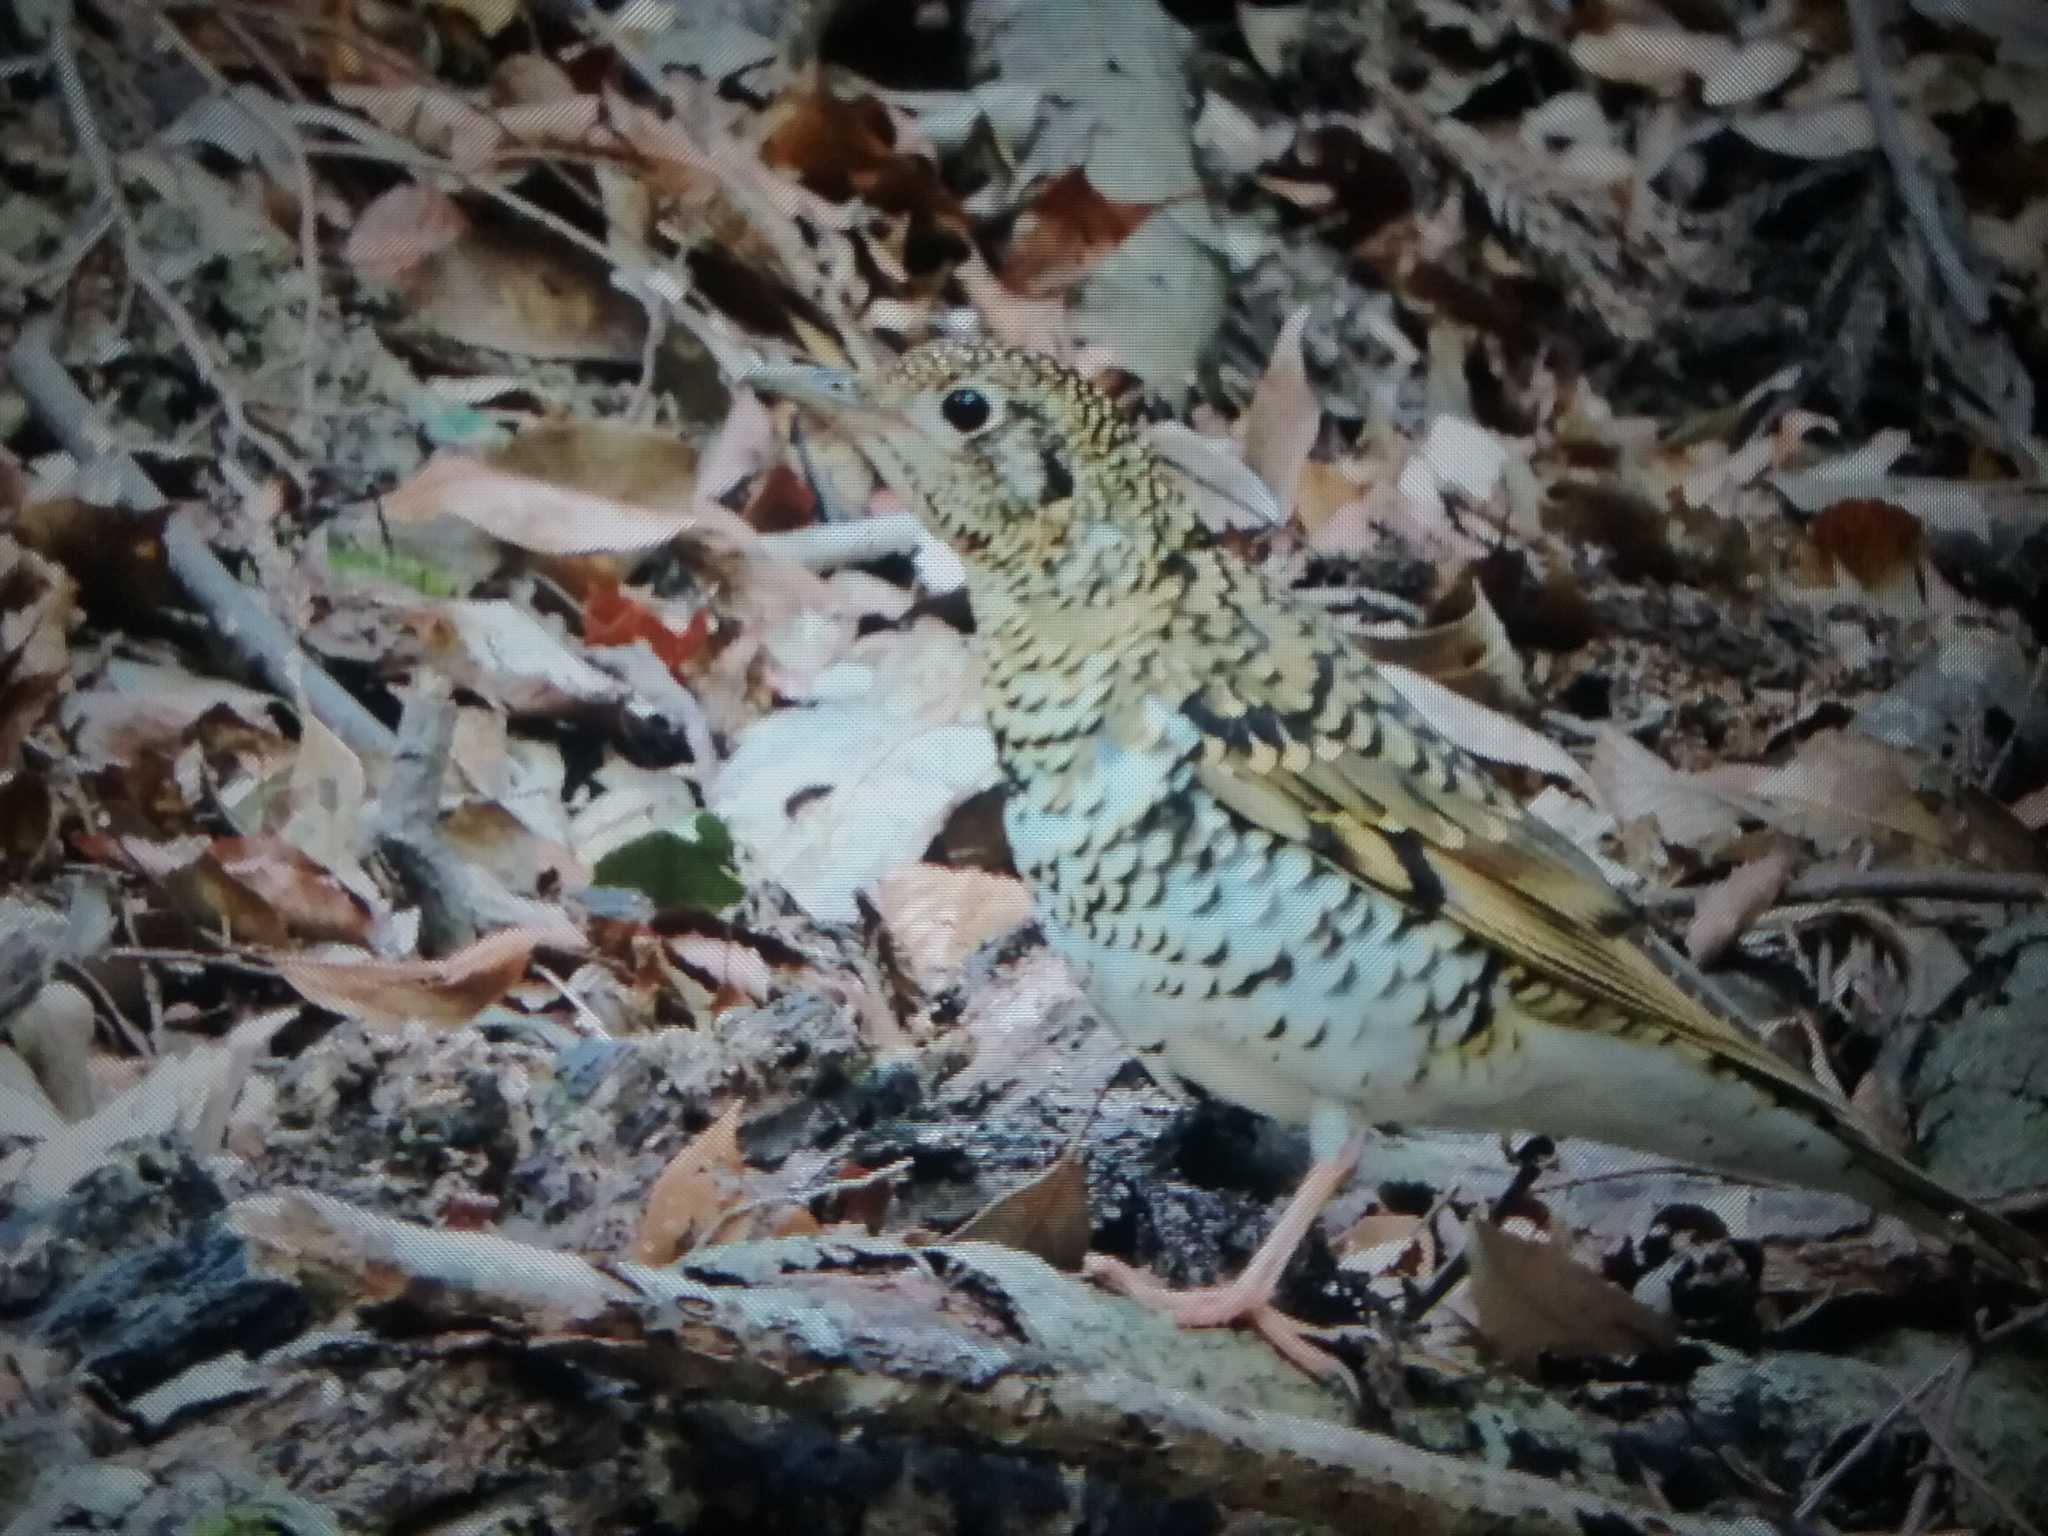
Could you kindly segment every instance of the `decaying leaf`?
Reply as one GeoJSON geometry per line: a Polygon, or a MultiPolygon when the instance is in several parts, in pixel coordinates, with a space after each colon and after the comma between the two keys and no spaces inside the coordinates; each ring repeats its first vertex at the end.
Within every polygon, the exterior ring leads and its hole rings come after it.
{"type": "Polygon", "coordinates": [[[952,1241],[983,1241],[997,1243],[1030,1253],[1063,1270],[1078,1271],[1088,1250],[1091,1230],[1088,1213],[1085,1171],[1076,1147],[1070,1145],[1042,1174],[997,1198],[951,1235],[952,1241]]]}
{"type": "Polygon", "coordinates": [[[373,1030],[391,1030],[415,1020],[442,1027],[460,1027],[502,996],[524,975],[534,949],[541,946],[575,952],[585,945],[581,934],[565,920],[546,927],[531,926],[501,929],[452,954],[430,961],[388,961],[371,958],[333,959],[291,956],[277,959],[278,973],[309,1002],[357,1020],[373,1030]]]}
{"type": "Polygon", "coordinates": [[[1117,202],[1105,196],[1091,183],[1084,168],[1077,166],[1050,179],[1040,188],[1019,219],[1000,274],[1005,285],[1027,299],[1042,299],[1073,287],[1142,224],[1155,205],[1117,202]]]}
{"type": "Polygon", "coordinates": [[[1305,304],[1291,312],[1274,343],[1271,357],[1241,423],[1246,464],[1263,480],[1284,512],[1292,512],[1303,471],[1320,428],[1322,406],[1307,376],[1301,339],[1310,312],[1305,304]]]}
{"type": "Polygon", "coordinates": [[[1361,647],[1376,660],[1408,668],[1483,705],[1498,707],[1528,707],[1531,703],[1524,667],[1482,586],[1474,581],[1467,589],[1468,608],[1461,617],[1421,628],[1379,628],[1360,635],[1361,647]]]}
{"type": "Polygon", "coordinates": [[[1469,1236],[1470,1290],[1479,1332],[1500,1356],[1519,1371],[1534,1371],[1542,1357],[1625,1356],[1670,1346],[1678,1339],[1675,1324],[1572,1258],[1566,1244],[1519,1236],[1483,1220],[1474,1220],[1469,1236]]]}
{"type": "Polygon", "coordinates": [[[516,547],[550,555],[638,551],[662,545],[686,534],[718,541],[727,548],[749,548],[756,542],[752,531],[736,515],[693,498],[691,482],[672,479],[673,455],[654,462],[626,451],[610,434],[603,434],[621,453],[625,464],[615,466],[609,482],[648,500],[628,499],[459,454],[439,453],[386,500],[386,513],[396,521],[422,521],[437,515],[455,516],[516,547]]]}
{"type": "Polygon", "coordinates": [[[674,1155],[650,1188],[634,1244],[634,1259],[647,1264],[666,1264],[706,1239],[736,1202],[739,1176],[743,1166],[737,1134],[745,1103],[736,1099],[721,1115],[674,1155]]]}
{"type": "Polygon", "coordinates": [[[68,630],[74,616],[76,587],[63,569],[8,538],[0,538],[0,770],[13,767],[28,736],[41,725],[69,678],[68,630]]]}
{"type": "Polygon", "coordinates": [[[1544,774],[1562,778],[1590,796],[1595,792],[1586,772],[1562,747],[1511,717],[1398,664],[1382,662],[1382,672],[1388,682],[1429,719],[1434,727],[1466,750],[1486,760],[1527,767],[1544,774]]]}
{"type": "Polygon", "coordinates": [[[1725,795],[1709,783],[1677,770],[1618,730],[1604,729],[1597,737],[1590,771],[1600,801],[1622,827],[1646,821],[1663,842],[1709,857],[1741,832],[1741,815],[1725,795]]]}
{"type": "Polygon", "coordinates": [[[1846,729],[1817,732],[1802,743],[1789,761],[1779,766],[1725,765],[1699,775],[1732,802],[1777,828],[1808,838],[1824,852],[1836,852],[1854,843],[1867,843],[1888,859],[1927,865],[1963,863],[1983,868],[2038,871],[2048,867],[2048,856],[2008,810],[1940,764],[1860,732],[1846,729]]]}
{"type": "Polygon", "coordinates": [[[90,1116],[55,1129],[33,1149],[10,1192],[12,1200],[33,1209],[56,1199],[105,1162],[109,1151],[127,1142],[172,1137],[202,1159],[219,1150],[234,1100],[246,1081],[251,1066],[279,1028],[299,1014],[296,1006],[255,1015],[238,1024],[222,1042],[158,1058],[141,1078],[90,1116]]]}
{"type": "Polygon", "coordinates": [[[1686,951],[1695,964],[1712,964],[1777,899],[1791,875],[1793,860],[1790,849],[1777,845],[1758,858],[1740,865],[1698,898],[1686,935],[1686,951]]]}
{"type": "Polygon", "coordinates": [[[920,987],[929,991],[944,984],[981,944],[1029,921],[1033,910],[1031,894],[1020,879],[969,869],[953,869],[930,863],[917,863],[886,873],[875,887],[874,900],[896,946],[920,987]]]}
{"type": "Polygon", "coordinates": [[[856,915],[853,893],[892,870],[919,858],[955,806],[996,779],[993,742],[984,725],[920,724],[881,709],[854,705],[822,705],[806,710],[781,710],[746,728],[710,789],[709,803],[752,857],[755,875],[785,885],[813,916],[829,921],[852,921],[856,915]]]}

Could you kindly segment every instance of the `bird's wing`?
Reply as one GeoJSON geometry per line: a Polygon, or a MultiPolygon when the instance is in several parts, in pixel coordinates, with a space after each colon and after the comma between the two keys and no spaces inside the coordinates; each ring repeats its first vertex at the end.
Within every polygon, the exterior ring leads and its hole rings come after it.
{"type": "MultiPolygon", "coordinates": [[[[1644,919],[1578,849],[1523,808],[1468,754],[1435,732],[1321,612],[1290,602],[1257,579],[1212,567],[1190,586],[1183,633],[1164,679],[1172,707],[1196,728],[1202,747],[1194,770],[1202,786],[1244,820],[1293,842],[1424,914],[1441,915],[1570,994],[1607,1004],[1741,1072],[1812,1096],[1814,1085],[1763,1045],[1692,998],[1639,945],[1644,919]]],[[[1568,1025],[1583,1011],[1563,1009],[1555,1022],[1568,1025]]]]}

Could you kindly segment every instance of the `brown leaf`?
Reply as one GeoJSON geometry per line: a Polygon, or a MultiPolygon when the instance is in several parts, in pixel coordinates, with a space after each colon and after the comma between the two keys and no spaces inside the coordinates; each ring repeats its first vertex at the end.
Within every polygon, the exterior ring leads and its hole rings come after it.
{"type": "Polygon", "coordinates": [[[1266,372],[1261,378],[1243,419],[1243,440],[1246,463],[1267,483],[1285,512],[1292,512],[1303,471],[1321,425],[1321,405],[1308,379],[1302,349],[1302,334],[1310,311],[1305,304],[1291,312],[1276,339],[1266,372]]]}
{"type": "Polygon", "coordinates": [[[1402,665],[1478,702],[1493,707],[1530,705],[1523,664],[1481,585],[1473,581],[1460,593],[1466,609],[1460,617],[1415,629],[1361,635],[1360,645],[1377,661],[1402,665]]]}
{"type": "Polygon", "coordinates": [[[566,921],[546,927],[530,925],[499,930],[454,953],[432,961],[339,960],[287,957],[276,960],[278,973],[310,1002],[360,1021],[370,1030],[394,1029],[413,1019],[450,1028],[467,1024],[477,1013],[503,996],[524,975],[533,950],[541,944],[570,951],[582,947],[582,938],[566,921]]]}
{"type": "Polygon", "coordinates": [[[634,1259],[646,1264],[666,1264],[705,1240],[726,1216],[735,1203],[743,1164],[738,1141],[738,1131],[744,1103],[736,1099],[719,1118],[677,1152],[657,1177],[649,1192],[634,1244],[634,1259]]]}
{"type": "Polygon", "coordinates": [[[541,359],[624,362],[637,359],[645,329],[645,311],[626,294],[612,287],[602,266],[585,251],[549,236],[513,235],[477,227],[426,258],[406,276],[415,324],[442,338],[467,346],[489,348],[541,359]]]}
{"type": "Polygon", "coordinates": [[[1076,1148],[1070,1145],[1041,1175],[995,1199],[950,1236],[950,1241],[987,1241],[1030,1253],[1063,1270],[1077,1272],[1088,1249],[1091,1231],[1088,1213],[1085,1172],[1076,1148]]]}
{"type": "Polygon", "coordinates": [[[280,836],[218,839],[202,861],[210,860],[223,876],[237,883],[285,924],[289,932],[302,938],[358,943],[364,941],[370,918],[358,901],[323,867],[280,836]]]}
{"type": "Polygon", "coordinates": [[[929,991],[948,983],[963,962],[986,940],[1008,932],[1030,919],[1032,898],[1020,880],[976,870],[950,869],[930,863],[914,863],[886,873],[875,886],[874,901],[918,985],[929,991]]]}
{"type": "Polygon", "coordinates": [[[344,249],[345,259],[361,275],[393,283],[431,257],[457,243],[468,231],[471,223],[455,200],[439,189],[424,183],[404,183],[381,194],[358,214],[344,249]]]}
{"type": "Polygon", "coordinates": [[[1791,849],[1780,846],[1736,868],[1699,897],[1686,932],[1686,950],[1693,961],[1703,965],[1712,963],[1751,926],[1778,898],[1790,876],[1793,864],[1791,849]]]}
{"type": "Polygon", "coordinates": [[[1141,225],[1156,205],[1113,201],[1096,189],[1082,167],[1075,167],[1045,182],[1018,220],[1001,272],[1002,282],[1021,295],[1038,300],[1060,293],[1081,281],[1141,225]]]}
{"type": "Polygon", "coordinates": [[[1916,576],[1925,545],[1924,526],[1914,514],[1891,502],[1867,498],[1855,498],[1835,502],[1821,511],[1808,531],[1814,553],[1829,578],[1839,570],[1866,588],[1880,588],[1916,576]]]}
{"type": "Polygon", "coordinates": [[[68,630],[75,615],[75,585],[63,569],[17,544],[12,538],[0,537],[0,771],[12,767],[26,739],[40,726],[69,678],[68,630]]]}
{"type": "Polygon", "coordinates": [[[423,521],[441,514],[457,517],[514,546],[544,554],[638,551],[664,544],[687,533],[729,548],[752,548],[759,540],[740,518],[713,503],[671,500],[639,501],[583,489],[455,453],[441,452],[387,498],[386,515],[403,522],[423,521]]]}
{"type": "Polygon", "coordinates": [[[1961,862],[1981,868],[2033,871],[2048,868],[2048,856],[2008,809],[1936,761],[1852,729],[1821,731],[1801,743],[1792,759],[1781,766],[1727,765],[1698,775],[1768,824],[1810,839],[1826,853],[1866,842],[1885,857],[1925,867],[1961,862]]]}
{"type": "Polygon", "coordinates": [[[1596,1273],[1575,1262],[1564,1244],[1521,1237],[1483,1221],[1474,1221],[1469,1237],[1470,1292],[1480,1334],[1510,1365],[1527,1373],[1544,1356],[1623,1356],[1672,1345],[1678,1336],[1675,1325],[1596,1273]]]}
{"type": "Polygon", "coordinates": [[[1589,772],[1602,804],[1622,827],[1641,820],[1652,825],[1662,842],[1707,856],[1713,854],[1741,832],[1741,816],[1725,794],[1698,778],[1674,769],[1655,754],[1618,730],[1605,726],[1597,736],[1589,772]]]}
{"type": "Polygon", "coordinates": [[[1345,1268],[1378,1276],[1391,1274],[1414,1277],[1421,1273],[1428,1261],[1431,1234],[1420,1216],[1377,1210],[1363,1217],[1332,1246],[1345,1268]]]}
{"type": "Polygon", "coordinates": [[[760,159],[769,167],[793,173],[806,189],[832,202],[841,203],[857,198],[881,212],[913,215],[965,234],[969,222],[956,197],[945,187],[935,161],[900,147],[896,127],[884,102],[869,94],[841,100],[824,91],[803,90],[785,97],[769,109],[769,130],[760,147],[760,159]]]}

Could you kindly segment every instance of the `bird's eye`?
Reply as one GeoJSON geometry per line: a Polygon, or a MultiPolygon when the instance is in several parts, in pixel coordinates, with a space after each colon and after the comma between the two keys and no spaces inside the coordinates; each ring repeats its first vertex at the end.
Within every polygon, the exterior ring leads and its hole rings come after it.
{"type": "Polygon", "coordinates": [[[971,433],[986,424],[992,413],[991,403],[983,393],[971,387],[959,387],[948,392],[940,402],[940,411],[946,423],[962,434],[971,433]]]}

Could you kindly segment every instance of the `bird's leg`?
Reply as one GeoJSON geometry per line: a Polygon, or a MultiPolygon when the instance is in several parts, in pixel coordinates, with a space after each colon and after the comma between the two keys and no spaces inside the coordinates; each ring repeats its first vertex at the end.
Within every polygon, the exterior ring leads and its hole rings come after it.
{"type": "Polygon", "coordinates": [[[1162,1312],[1184,1327],[1220,1327],[1244,1322],[1255,1328],[1289,1359],[1313,1375],[1324,1376],[1339,1368],[1334,1360],[1306,1339],[1304,1326],[1272,1306],[1272,1296],[1287,1264],[1326,1206],[1350,1176],[1364,1149],[1363,1133],[1351,1135],[1336,1154],[1317,1159],[1249,1263],[1234,1279],[1220,1285],[1175,1291],[1144,1271],[1104,1255],[1088,1255],[1084,1273],[1091,1279],[1162,1312]]]}

